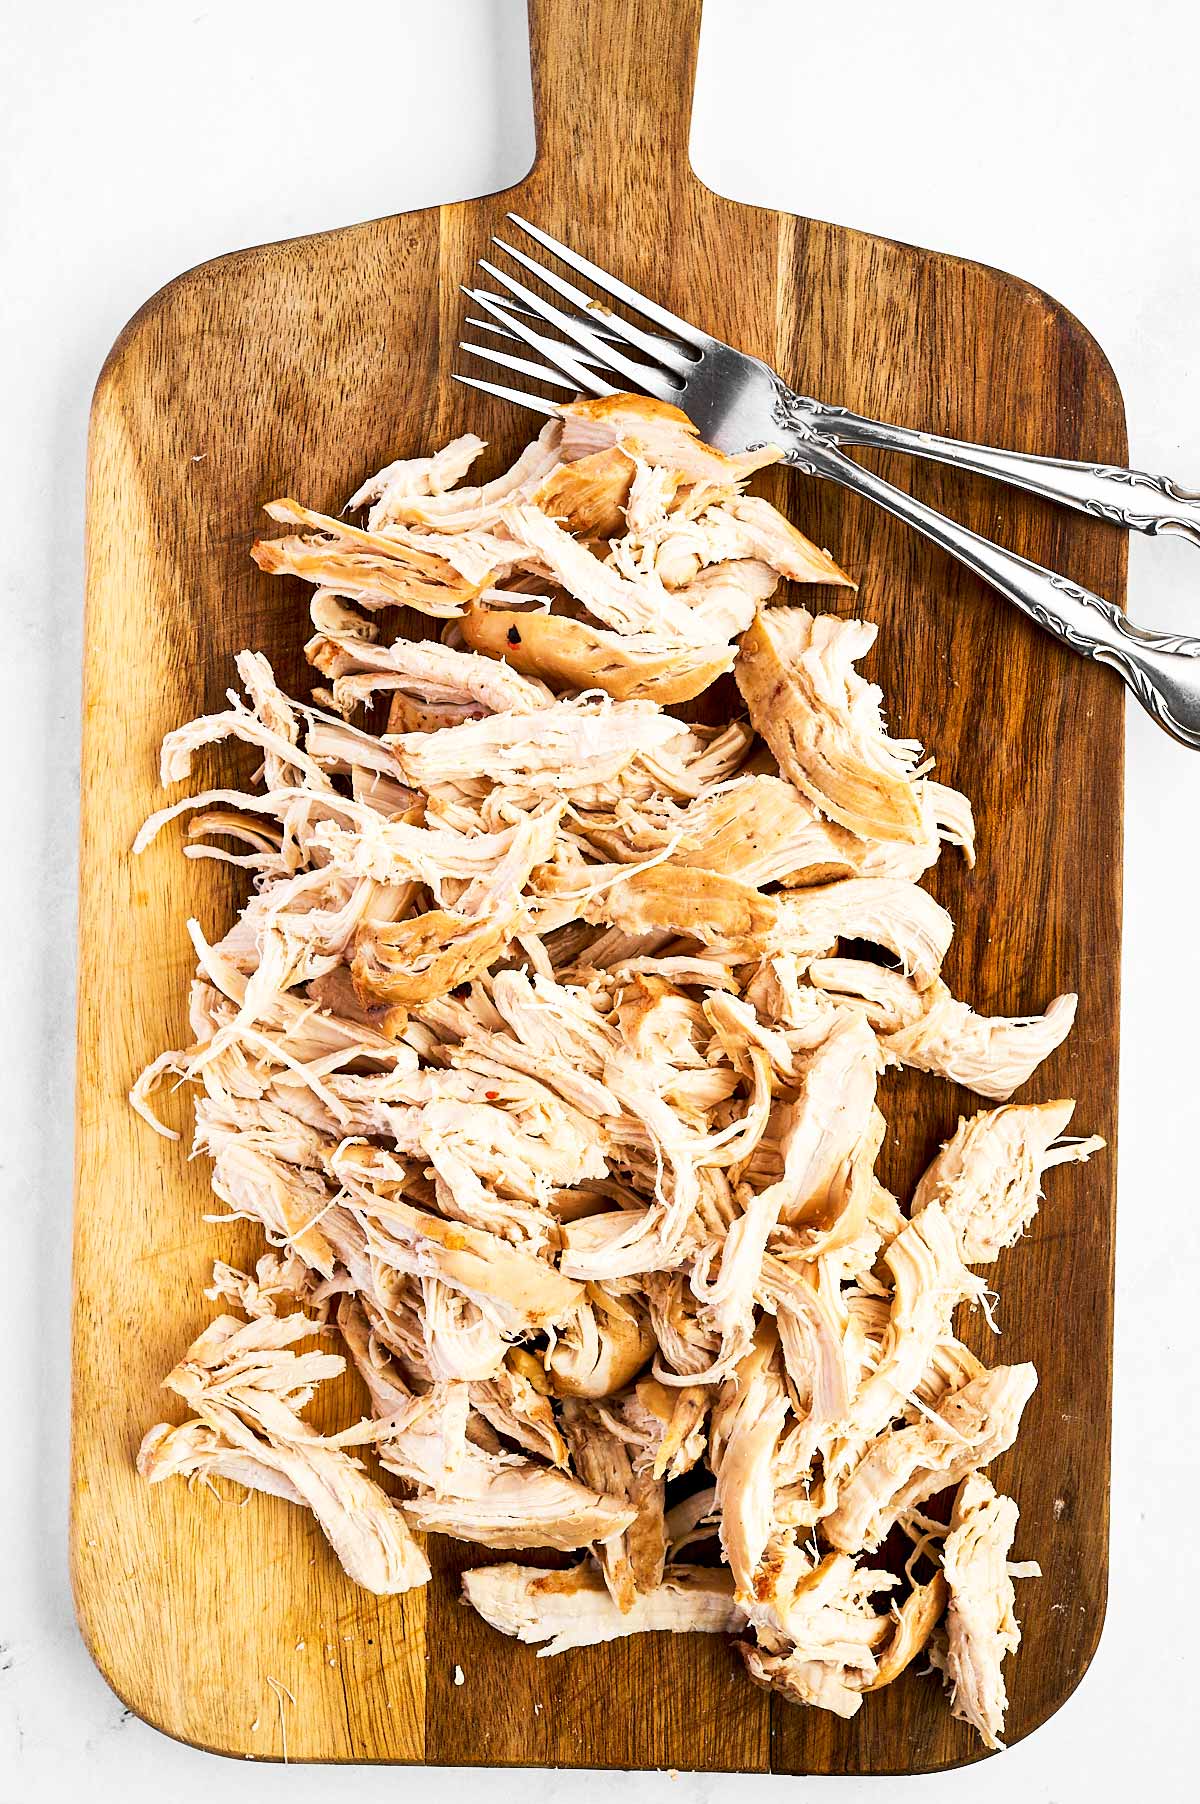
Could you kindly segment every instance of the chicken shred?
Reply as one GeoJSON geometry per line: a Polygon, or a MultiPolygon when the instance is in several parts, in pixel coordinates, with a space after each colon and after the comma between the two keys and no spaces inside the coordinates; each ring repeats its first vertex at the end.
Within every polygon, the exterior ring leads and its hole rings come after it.
{"type": "Polygon", "coordinates": [[[988,1366],[964,1341],[961,1311],[990,1309],[982,1275],[1030,1228],[1047,1171],[1099,1152],[1102,1139],[1067,1136],[1073,1102],[1006,1102],[1069,1033],[1077,998],[1060,994],[1042,1016],[981,1017],[942,981],[954,923],[921,883],[948,843],[976,861],[970,801],[928,773],[919,744],[887,734],[881,691],[857,672],[876,627],[781,599],[780,582],[854,588],[837,563],[745,484],[780,453],[722,454],[670,405],[622,395],[568,403],[503,474],[466,486],[484,443],[471,434],[368,475],[338,518],[283,498],[266,509],[288,532],[252,547],[259,569],[312,583],[307,657],[321,684],[305,701],[285,696],[262,653],[242,651],[228,706],[168,733],[160,754],[163,785],[182,783],[203,746],[238,741],[258,764],[251,780],[172,802],[143,826],[134,851],[189,813],[187,852],[246,872],[246,903],[216,940],[194,920],[188,1044],[155,1056],[131,1088],[130,1103],[158,1131],[179,1139],[163,1089],[185,1090],[216,1198],[264,1238],[252,1273],[218,1262],[206,1295],[224,1308],[164,1381],[191,1416],[149,1429],[137,1459],[143,1478],[235,1483],[310,1510],[351,1578],[382,1594],[426,1583],[431,1570],[415,1530],[509,1551],[548,1549],[582,1556],[566,1570],[503,1563],[464,1572],[463,1596],[495,1629],[550,1654],[655,1630],[733,1634],[752,1681],[847,1718],[928,1650],[959,1717],[996,1748],[1007,1708],[1001,1661],[1018,1646],[1009,1556],[1018,1510],[981,1472],[1012,1443],[1037,1376],[1030,1364],[988,1366]],[[904,1209],[876,1175],[898,1065],[948,1078],[999,1104],[957,1123],[904,1209]],[[319,1434],[303,1411],[349,1362],[367,1412],[338,1433],[319,1434]],[[732,670],[750,717],[706,727],[671,714],[732,670]],[[384,611],[405,605],[443,622],[441,639],[411,642],[384,611]],[[919,1543],[903,1572],[878,1553],[897,1524],[919,1543]],[[958,1487],[948,1530],[921,1514],[927,1498],[958,1487]]]}
{"type": "MultiPolygon", "coordinates": [[[[1014,1500],[998,1494],[985,1475],[975,1472],[964,1479],[956,1494],[948,1533],[943,1544],[942,1567],[949,1598],[944,1634],[931,1647],[932,1662],[943,1672],[953,1713],[976,1729],[987,1747],[999,1749],[1008,1699],[1002,1673],[1002,1660],[1019,1647],[1021,1633],[1015,1617],[1015,1593],[1009,1556],[1019,1515],[1014,1500]]],[[[1022,1576],[1039,1576],[1035,1562],[1022,1567],[1022,1576]]]]}

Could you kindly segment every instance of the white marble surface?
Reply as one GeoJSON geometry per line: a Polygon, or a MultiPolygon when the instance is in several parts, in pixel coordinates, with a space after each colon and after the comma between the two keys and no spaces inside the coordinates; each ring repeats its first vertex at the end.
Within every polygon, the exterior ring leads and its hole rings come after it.
{"type": "MultiPolygon", "coordinates": [[[[109,342],[143,298],[186,266],[234,247],[496,188],[522,174],[532,150],[521,0],[446,0],[349,15],[319,1],[61,1],[52,11],[21,5],[8,14],[0,63],[3,474],[6,689],[11,730],[3,766],[10,878],[0,889],[7,954],[1,1156],[11,1280],[2,1318],[7,1453],[0,1465],[0,1524],[9,1561],[0,1597],[0,1801],[68,1799],[316,1799],[334,1782],[344,1796],[451,1798],[455,1775],[245,1768],[182,1748],[127,1716],[92,1668],[74,1629],[65,1564],[73,951],[83,452],[89,392],[109,342]]],[[[782,0],[708,0],[693,147],[698,172],[723,192],[973,255],[1036,280],[1075,310],[1104,344],[1125,389],[1134,461],[1200,479],[1200,173],[1193,136],[1200,19],[1192,0],[1008,0],[1003,9],[932,0],[819,7],[782,0]]],[[[1192,1519],[1200,1476],[1195,1337],[1188,1327],[1197,1257],[1195,1022],[1200,1006],[1195,940],[1200,759],[1176,749],[1135,710],[1129,718],[1127,899],[1111,1605],[1105,1638],[1089,1676],[1058,1717],[998,1762],[904,1785],[904,1798],[1025,1799],[1055,1804],[1142,1789],[1158,1800],[1184,1796],[1198,1666],[1191,1616],[1199,1568],[1192,1519]]],[[[539,1790],[550,1799],[734,1800],[760,1788],[754,1778],[495,1774],[482,1781],[495,1804],[539,1790]]],[[[1200,555],[1176,543],[1135,544],[1130,603],[1140,619],[1200,628],[1200,555]]],[[[805,1796],[879,1799],[889,1782],[802,1781],[805,1796]]]]}

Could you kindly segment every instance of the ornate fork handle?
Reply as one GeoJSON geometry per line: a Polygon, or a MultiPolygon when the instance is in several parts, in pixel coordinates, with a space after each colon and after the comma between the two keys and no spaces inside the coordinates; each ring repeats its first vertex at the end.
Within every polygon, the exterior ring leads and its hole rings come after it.
{"type": "Polygon", "coordinates": [[[899,451],[1000,480],[1123,527],[1148,533],[1177,533],[1200,547],[1200,492],[1186,491],[1168,477],[1104,464],[1080,462],[1014,452],[876,421],[806,396],[794,397],[806,423],[836,444],[899,451]]]}
{"type": "Polygon", "coordinates": [[[809,423],[790,394],[782,396],[776,410],[789,463],[866,497],[911,526],[952,555],[1071,649],[1115,669],[1145,708],[1180,742],[1200,750],[1200,639],[1147,631],[1132,624],[1119,609],[1090,591],[965,528],[846,457],[809,423]]]}

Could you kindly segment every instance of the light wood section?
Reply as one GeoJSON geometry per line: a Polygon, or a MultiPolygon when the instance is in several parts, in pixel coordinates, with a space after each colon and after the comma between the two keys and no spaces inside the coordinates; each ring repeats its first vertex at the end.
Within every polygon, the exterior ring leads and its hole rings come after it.
{"type": "MultiPolygon", "coordinates": [[[[221,702],[238,648],[265,648],[286,687],[305,683],[306,591],[259,574],[247,556],[266,498],[288,492],[333,512],[367,471],[470,427],[488,437],[497,469],[537,423],[449,383],[464,306],[458,290],[511,206],[707,327],[771,359],[798,386],[899,421],[1059,454],[1125,461],[1122,403],[1111,370],[1086,331],[1043,293],[994,270],[718,198],[693,177],[685,155],[700,0],[532,0],[539,153],[534,171],[511,193],[239,253],[189,272],[148,303],[116,344],[96,389],[90,455],[81,858],[73,1564],[79,1618],[101,1671],[136,1711],[174,1736],[243,1756],[290,1758],[884,1772],[930,1770],[978,1755],[931,1681],[909,1674],[847,1722],[774,1703],[743,1679],[735,1653],[717,1639],[652,1637],[548,1661],[495,1635],[457,1602],[456,1574],[473,1552],[437,1542],[429,1592],[380,1602],[346,1582],[305,1513],[262,1497],[239,1509],[173,1483],[149,1490],[131,1470],[141,1432],[173,1409],[158,1382],[212,1310],[201,1294],[215,1256],[252,1259],[254,1232],[206,1223],[207,1173],[129,1114],[124,1093],[144,1060],[186,1037],[187,914],[218,930],[234,904],[234,882],[220,866],[184,862],[171,832],[134,863],[127,852],[141,818],[158,804],[156,749],[165,729],[221,702]]],[[[1113,1137],[1116,1098],[1123,703],[1117,680],[1061,650],[906,529],[831,488],[776,473],[765,486],[863,585],[854,605],[882,626],[868,672],[885,687],[893,730],[920,734],[979,810],[981,855],[973,874],[949,854],[930,882],[958,923],[946,976],[983,1010],[1018,1012],[1076,986],[1082,995],[1077,1031],[1030,1086],[1036,1096],[1076,1095],[1081,1127],[1113,1137]]],[[[999,1262],[1004,1358],[1034,1358],[1042,1376],[1019,1446],[995,1471],[1022,1508],[1020,1552],[1041,1559],[1047,1577],[1022,1593],[1025,1645],[1010,1669],[1012,1742],[1063,1702],[1095,1650],[1106,1591],[1114,1151],[1085,1167],[1064,1167],[1027,1242],[999,1262]]],[[[892,459],[886,473],[981,530],[1119,600],[1126,568],[1122,534],[978,481],[892,459]]],[[[885,1175],[902,1193],[972,1099],[930,1079],[890,1076],[885,1175]]]]}

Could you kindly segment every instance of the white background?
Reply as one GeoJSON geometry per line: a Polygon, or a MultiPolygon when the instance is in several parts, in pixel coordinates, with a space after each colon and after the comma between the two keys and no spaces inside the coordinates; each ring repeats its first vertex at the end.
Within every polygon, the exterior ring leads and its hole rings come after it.
{"type": "MultiPolygon", "coordinates": [[[[3,208],[0,272],[4,647],[4,959],[0,1173],[6,1201],[7,1304],[0,1318],[6,1397],[0,1523],[8,1570],[0,1594],[0,1799],[290,1799],[452,1798],[464,1782],[453,1774],[251,1768],[192,1752],[129,1718],[92,1668],[74,1629],[65,1566],[73,995],[83,464],[89,393],[110,341],[145,297],[185,267],[233,248],[495,189],[521,177],[533,155],[522,0],[406,0],[354,11],[319,0],[61,1],[8,14],[0,57],[3,208]]],[[[1193,0],[893,1],[708,0],[691,154],[702,177],[724,193],[975,256],[1040,283],[1086,321],[1110,356],[1126,394],[1134,462],[1200,480],[1200,170],[1194,139],[1200,20],[1193,0]]],[[[1130,713],[1112,1590],[1106,1635],[1089,1676],[1058,1717],[998,1762],[901,1786],[904,1799],[1017,1799],[1062,1804],[1138,1789],[1158,1801],[1183,1797],[1196,1697],[1197,1482],[1200,1478],[1195,1291],[1198,971],[1195,946],[1200,758],[1175,747],[1135,709],[1130,713]]],[[[520,1798],[730,1800],[784,1785],[842,1804],[892,1795],[893,1782],[509,1773],[465,1780],[497,1804],[520,1798]]],[[[1129,601],[1139,620],[1200,629],[1200,553],[1173,541],[1135,543],[1129,601]]]]}

